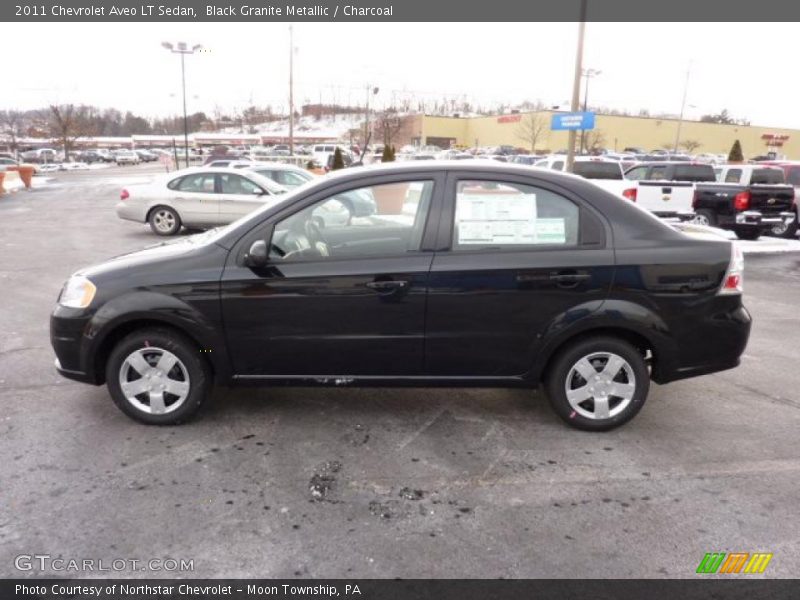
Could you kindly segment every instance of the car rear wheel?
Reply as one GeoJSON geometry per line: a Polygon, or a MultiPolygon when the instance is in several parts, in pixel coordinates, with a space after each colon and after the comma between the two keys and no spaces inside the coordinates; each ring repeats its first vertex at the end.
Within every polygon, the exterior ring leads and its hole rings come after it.
{"type": "Polygon", "coordinates": [[[169,236],[177,234],[181,227],[181,220],[177,212],[172,208],[164,206],[158,206],[151,210],[148,220],[152,231],[158,235],[165,236],[169,236]]]}
{"type": "Polygon", "coordinates": [[[109,391],[114,402],[124,413],[136,420],[146,424],[167,425],[177,424],[187,420],[197,412],[209,394],[211,379],[210,369],[192,342],[175,331],[154,328],[132,333],[116,345],[112,351],[106,366],[106,379],[109,391]]]}
{"type": "Polygon", "coordinates": [[[640,351],[630,344],[617,338],[602,336],[582,340],[569,346],[556,357],[547,375],[546,388],[551,405],[557,414],[568,424],[576,428],[589,431],[605,431],[620,426],[635,416],[645,403],[649,389],[649,374],[644,357],[640,351]]]}
{"type": "Polygon", "coordinates": [[[710,227],[715,227],[717,223],[716,215],[712,211],[704,209],[696,211],[694,222],[698,224],[710,227]]]}

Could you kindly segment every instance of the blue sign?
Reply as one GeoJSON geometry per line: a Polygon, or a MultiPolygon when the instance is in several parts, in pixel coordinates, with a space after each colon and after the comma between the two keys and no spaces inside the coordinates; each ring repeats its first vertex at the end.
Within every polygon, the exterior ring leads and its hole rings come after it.
{"type": "Polygon", "coordinates": [[[592,130],[595,126],[595,113],[591,112],[575,112],[573,113],[557,113],[552,116],[551,126],[551,130],[592,130]]]}

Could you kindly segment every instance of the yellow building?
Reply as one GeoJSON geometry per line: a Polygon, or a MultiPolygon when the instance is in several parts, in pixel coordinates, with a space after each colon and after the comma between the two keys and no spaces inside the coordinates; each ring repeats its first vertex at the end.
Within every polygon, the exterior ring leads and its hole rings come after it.
{"type": "MultiPolygon", "coordinates": [[[[452,146],[464,147],[509,145],[530,150],[530,138],[523,132],[531,119],[540,122],[542,131],[536,142],[536,152],[555,151],[567,148],[568,131],[550,131],[552,111],[460,118],[456,117],[416,116],[402,129],[408,141],[439,146],[445,148],[452,146]]],[[[699,144],[691,153],[727,154],[736,139],[740,140],[745,158],[766,154],[770,149],[791,159],[800,159],[800,130],[781,128],[705,123],[684,120],[681,125],[681,150],[686,150],[682,143],[693,141],[699,144]],[[789,136],[777,147],[768,145],[768,140],[763,136],[789,136]]],[[[627,147],[639,147],[647,151],[673,147],[679,123],[678,119],[605,115],[597,113],[595,130],[587,133],[587,146],[593,145],[619,151],[627,147]]]]}

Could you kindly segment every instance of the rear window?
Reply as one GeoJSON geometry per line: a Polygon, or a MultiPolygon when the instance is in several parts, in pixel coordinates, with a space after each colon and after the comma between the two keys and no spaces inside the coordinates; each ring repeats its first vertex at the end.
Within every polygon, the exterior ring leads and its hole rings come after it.
{"type": "Polygon", "coordinates": [[[621,168],[619,163],[602,162],[598,161],[588,161],[586,162],[576,162],[573,166],[573,173],[588,179],[621,180],[623,179],[621,168]]]}
{"type": "Polygon", "coordinates": [[[783,171],[779,169],[754,169],[751,178],[751,184],[783,184],[785,180],[783,171]]]}
{"type": "Polygon", "coordinates": [[[717,181],[713,167],[709,165],[676,165],[674,171],[674,175],[673,179],[677,181],[704,182],[712,182],[717,181]]]}

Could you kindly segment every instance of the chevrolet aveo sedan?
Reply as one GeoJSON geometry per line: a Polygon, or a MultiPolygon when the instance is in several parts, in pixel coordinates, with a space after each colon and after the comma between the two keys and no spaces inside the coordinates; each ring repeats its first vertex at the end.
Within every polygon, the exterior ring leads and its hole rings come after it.
{"type": "Polygon", "coordinates": [[[747,343],[752,319],[742,304],[742,256],[728,240],[689,236],[667,225],[636,206],[574,175],[502,164],[450,161],[410,163],[339,171],[300,188],[224,228],[118,257],[75,273],[64,286],[51,319],[51,338],[61,375],[95,385],[107,384],[112,400],[128,415],[147,424],[176,424],[193,416],[208,398],[212,384],[538,387],[542,384],[556,413],[574,428],[605,431],[628,421],[643,407],[651,380],[662,383],[736,367],[747,343]],[[351,193],[368,194],[375,201],[375,213],[322,227],[315,215],[333,199],[351,193]]]}

